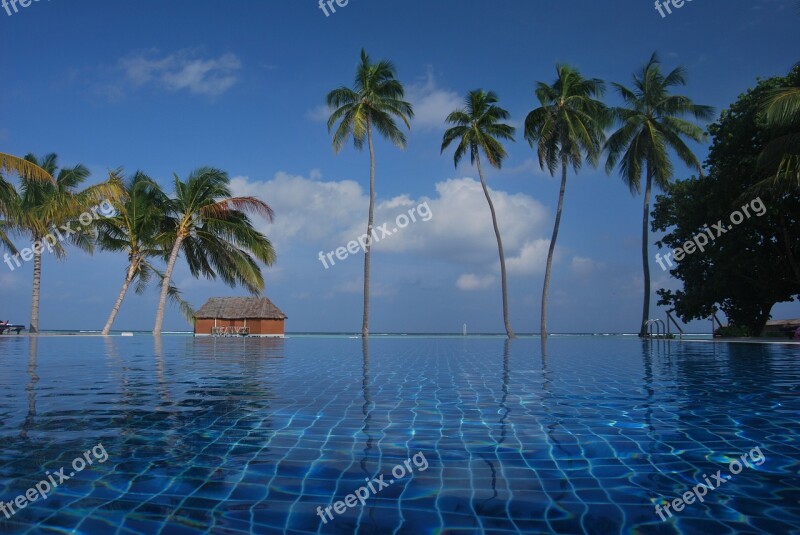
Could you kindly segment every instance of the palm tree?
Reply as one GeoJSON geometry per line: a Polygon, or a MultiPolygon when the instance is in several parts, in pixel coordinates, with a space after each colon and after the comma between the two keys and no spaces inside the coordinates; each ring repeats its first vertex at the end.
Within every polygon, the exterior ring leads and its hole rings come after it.
{"type": "MultiPolygon", "coordinates": [[[[169,205],[169,200],[155,181],[141,171],[137,171],[132,177],[125,182],[125,199],[114,204],[114,214],[97,223],[97,244],[104,250],[116,252],[126,252],[129,260],[128,266],[121,290],[101,334],[108,335],[132,281],[138,281],[136,292],[141,293],[154,274],[160,276],[160,272],[150,263],[150,258],[159,257],[165,260],[170,251],[157,243],[157,239],[164,230],[164,207],[169,205]]],[[[169,295],[177,301],[187,319],[194,314],[188,304],[180,299],[177,289],[170,286],[169,295]]],[[[121,182],[121,171],[115,172],[121,182]]]]}
{"type": "Polygon", "coordinates": [[[8,235],[14,228],[13,219],[16,215],[15,208],[19,206],[19,201],[17,191],[11,183],[3,179],[2,175],[0,175],[0,245],[9,251],[13,254],[17,254],[18,251],[8,235]]]}
{"type": "Polygon", "coordinates": [[[19,200],[13,218],[13,225],[17,230],[31,238],[34,264],[31,316],[29,332],[36,334],[39,330],[39,308],[41,281],[42,253],[45,246],[60,259],[65,257],[64,240],[88,252],[92,252],[94,228],[78,221],[92,207],[106,200],[110,201],[118,199],[121,194],[119,185],[112,176],[106,181],[80,191],[76,189],[89,177],[89,170],[83,165],[59,169],[57,155],[52,153],[40,159],[31,154],[25,156],[26,161],[44,170],[48,175],[56,177],[54,182],[44,181],[30,171],[21,177],[19,200]]]}
{"type": "MultiPolygon", "coordinates": [[[[771,176],[757,185],[757,187],[770,186],[782,189],[791,189],[800,190],[800,83],[795,82],[795,85],[777,88],[768,92],[764,101],[761,112],[761,116],[766,126],[778,130],[789,130],[769,142],[765,148],[759,160],[762,169],[768,169],[771,176]]],[[[794,69],[800,73],[800,63],[794,69]]]]}
{"type": "Polygon", "coordinates": [[[362,336],[367,337],[369,330],[369,301],[371,250],[374,220],[375,190],[375,154],[373,142],[373,129],[391,141],[396,146],[403,149],[406,145],[406,138],[395,122],[395,118],[399,118],[410,130],[410,120],[414,115],[412,105],[404,100],[404,87],[396,78],[395,66],[390,62],[383,60],[372,64],[370,58],[362,48],[361,55],[361,62],[357,68],[354,87],[341,87],[330,92],[327,96],[327,102],[329,109],[333,110],[327,124],[329,133],[333,132],[332,144],[335,152],[339,153],[346,144],[348,139],[352,137],[355,148],[361,150],[366,139],[370,154],[370,197],[367,230],[365,244],[364,281],[364,299],[362,329],[362,336]],[[338,121],[338,127],[334,128],[338,121]]]}
{"type": "Polygon", "coordinates": [[[276,259],[274,248],[267,237],[255,230],[247,213],[259,214],[271,222],[273,218],[273,210],[264,202],[254,197],[232,197],[227,173],[217,169],[205,167],[193,171],[184,182],[176,175],[174,179],[175,197],[166,201],[164,221],[169,230],[156,237],[157,243],[167,243],[170,251],[162,281],[161,291],[153,334],[161,335],[166,302],[170,292],[171,279],[179,254],[183,252],[192,276],[202,275],[213,280],[218,276],[231,287],[240,284],[253,294],[259,294],[264,288],[264,279],[257,260],[270,267],[276,259]]]}
{"type": "Polygon", "coordinates": [[[656,187],[664,188],[673,177],[674,172],[669,153],[670,149],[688,166],[702,173],[701,165],[683,138],[698,142],[703,141],[706,136],[702,128],[684,117],[689,116],[701,121],[711,119],[714,113],[713,108],[694,104],[687,96],[670,94],[671,87],[686,85],[686,73],[683,67],[678,67],[665,76],[662,72],[658,55],[654,53],[647,64],[634,74],[632,90],[620,84],[614,84],[624,102],[623,107],[614,109],[612,113],[621,127],[609,137],[606,147],[607,154],[606,171],[610,172],[619,164],[622,179],[633,195],[641,192],[641,178],[643,171],[646,176],[642,230],[642,252],[644,283],[644,301],[639,336],[645,336],[650,304],[649,235],[650,198],[654,181],[656,187]]]}
{"type": "Polygon", "coordinates": [[[586,159],[593,167],[597,165],[605,137],[603,129],[609,124],[608,108],[597,98],[604,94],[605,86],[602,80],[585,78],[571,66],[559,64],[556,68],[557,77],[552,86],[539,81],[535,93],[540,105],[528,114],[525,121],[525,137],[532,147],[536,146],[540,167],[546,168],[554,177],[560,165],[562,175],[556,215],[552,236],[550,241],[542,294],[540,331],[543,339],[547,336],[547,305],[553,260],[563,209],[569,166],[577,173],[586,159]]]}
{"type": "Polygon", "coordinates": [[[17,192],[12,184],[5,180],[3,174],[13,174],[33,180],[40,180],[53,182],[53,178],[47,171],[24,159],[5,153],[0,153],[0,217],[4,218],[0,220],[0,244],[15,254],[18,252],[6,233],[13,229],[13,224],[8,219],[15,206],[18,206],[17,192]]]}
{"type": "Polygon", "coordinates": [[[442,154],[454,141],[459,140],[454,156],[454,163],[456,168],[465,154],[469,153],[471,164],[477,166],[480,181],[490,210],[499,253],[500,263],[504,325],[508,338],[515,338],[509,318],[506,269],[504,250],[495,210],[484,176],[481,163],[480,152],[484,153],[489,164],[499,170],[507,154],[500,140],[513,141],[514,128],[500,121],[509,119],[509,113],[497,105],[499,97],[493,92],[488,92],[478,89],[469,92],[465,100],[465,106],[450,113],[446,119],[447,124],[453,125],[444,134],[441,150],[442,154]]]}

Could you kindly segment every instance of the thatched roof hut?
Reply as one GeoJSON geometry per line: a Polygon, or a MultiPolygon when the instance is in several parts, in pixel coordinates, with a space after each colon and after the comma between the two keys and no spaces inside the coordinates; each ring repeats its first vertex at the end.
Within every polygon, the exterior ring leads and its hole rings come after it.
{"type": "Polygon", "coordinates": [[[282,336],[284,332],[284,321],[288,318],[268,297],[224,297],[210,299],[195,313],[195,335],[242,335],[265,336],[282,336]]]}

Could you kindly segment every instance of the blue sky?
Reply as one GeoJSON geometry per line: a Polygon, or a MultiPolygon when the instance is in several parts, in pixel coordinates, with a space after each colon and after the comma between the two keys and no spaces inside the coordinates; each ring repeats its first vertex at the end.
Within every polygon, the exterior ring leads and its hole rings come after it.
{"type": "MultiPolygon", "coordinates": [[[[689,70],[688,96],[721,110],[759,78],[785,74],[798,59],[798,15],[791,0],[703,0],[692,2],[662,19],[651,2],[541,1],[517,0],[495,3],[462,0],[383,2],[353,0],[326,18],[315,0],[269,1],[42,0],[10,16],[0,9],[0,45],[4,78],[0,107],[0,150],[16,154],[57,152],[63,165],[85,164],[93,171],[92,182],[104,179],[108,169],[143,170],[170,189],[173,172],[184,178],[191,170],[208,164],[228,171],[238,194],[258,194],[278,212],[275,224],[258,223],[276,244],[279,260],[267,273],[266,294],[289,315],[289,331],[357,331],[360,326],[362,256],[354,256],[326,270],[317,257],[358,237],[366,225],[369,155],[349,147],[335,156],[324,122],[324,96],[332,87],[351,84],[360,49],[394,62],[417,112],[405,151],[377,141],[378,225],[426,202],[434,217],[414,223],[374,247],[372,332],[457,332],[465,322],[473,332],[502,332],[498,263],[490,216],[472,167],[453,168],[451,153],[439,155],[444,116],[456,106],[468,90],[480,87],[496,91],[518,127],[536,103],[532,92],[537,81],[553,82],[556,61],[571,63],[588,76],[623,82],[657,49],[667,69],[682,64],[689,70]]],[[[617,176],[588,168],[570,178],[552,282],[549,325],[553,332],[634,332],[639,321],[642,293],[640,243],[641,197],[633,198],[617,176]]],[[[511,322],[518,333],[537,330],[544,263],[558,192],[558,181],[541,172],[527,143],[518,135],[502,171],[488,172],[509,259],[511,322]]],[[[44,258],[41,321],[43,329],[91,329],[102,327],[124,277],[126,257],[96,252],[92,257],[73,249],[65,262],[44,258]]],[[[11,271],[2,263],[0,317],[27,324],[30,305],[31,265],[11,271]]],[[[151,329],[158,294],[154,288],[141,296],[129,294],[114,328],[151,329]]],[[[196,307],[211,296],[243,294],[218,282],[192,279],[181,265],[174,280],[196,307]]],[[[653,290],[677,284],[653,263],[653,290]]],[[[186,323],[171,307],[164,328],[186,331],[186,323]]],[[[795,303],[776,306],[774,317],[798,317],[795,303]]],[[[690,330],[707,331],[707,323],[696,323],[690,330]]],[[[703,159],[708,146],[694,147],[703,159]]]]}

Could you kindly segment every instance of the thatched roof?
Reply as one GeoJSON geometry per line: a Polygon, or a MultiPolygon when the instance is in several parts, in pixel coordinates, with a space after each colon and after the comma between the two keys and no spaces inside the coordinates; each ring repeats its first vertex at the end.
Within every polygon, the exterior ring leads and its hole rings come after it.
{"type": "Polygon", "coordinates": [[[223,298],[210,298],[196,313],[194,318],[201,319],[271,319],[282,320],[288,317],[266,297],[225,297],[223,298]]]}

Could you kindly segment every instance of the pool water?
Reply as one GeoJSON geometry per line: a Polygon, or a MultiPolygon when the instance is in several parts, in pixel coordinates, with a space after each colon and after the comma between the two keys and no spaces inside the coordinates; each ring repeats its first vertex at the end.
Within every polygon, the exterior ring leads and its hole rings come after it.
{"type": "Polygon", "coordinates": [[[472,533],[800,533],[800,346],[649,342],[617,337],[554,337],[544,349],[538,339],[374,337],[367,343],[346,337],[296,337],[278,340],[128,337],[124,338],[62,337],[0,337],[0,501],[11,502],[44,479],[101,444],[109,458],[94,462],[40,499],[0,521],[1,533],[264,533],[462,534],[472,533]],[[719,470],[732,478],[662,522],[654,507],[680,497],[719,470]],[[377,490],[353,507],[330,508],[369,483],[377,490]],[[731,476],[730,462],[756,449],[764,455],[760,464],[750,463],[731,476]]]}

